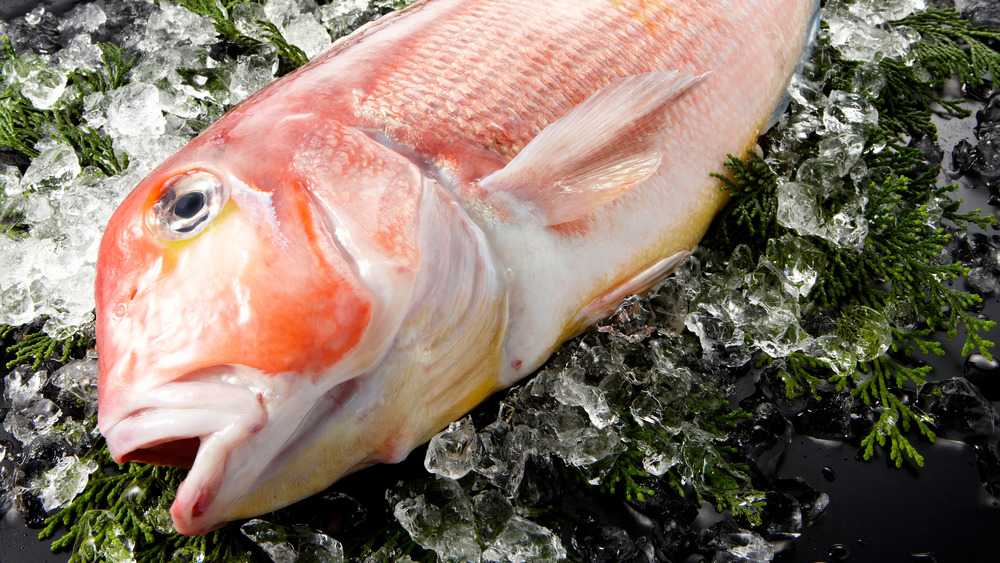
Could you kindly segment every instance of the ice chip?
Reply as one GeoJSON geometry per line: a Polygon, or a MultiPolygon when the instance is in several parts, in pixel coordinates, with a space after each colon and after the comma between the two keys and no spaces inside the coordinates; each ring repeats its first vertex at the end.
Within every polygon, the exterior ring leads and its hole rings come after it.
{"type": "Polygon", "coordinates": [[[252,2],[247,3],[238,3],[232,7],[230,13],[236,28],[242,34],[255,39],[262,40],[266,37],[259,22],[268,20],[268,16],[263,5],[252,2]]]}
{"type": "Polygon", "coordinates": [[[143,50],[154,51],[158,48],[168,48],[176,46],[195,46],[210,45],[216,41],[218,34],[211,22],[210,18],[202,17],[191,11],[179,5],[171,3],[159,3],[158,8],[149,17],[146,28],[146,32],[140,42],[143,50]]]}
{"type": "Polygon", "coordinates": [[[393,505],[393,515],[414,541],[426,549],[433,550],[442,561],[481,561],[482,551],[477,540],[472,501],[459,483],[453,480],[439,477],[431,482],[424,482],[426,486],[422,492],[404,490],[400,499],[393,505]]]}
{"type": "Polygon", "coordinates": [[[54,467],[42,474],[40,478],[31,484],[31,488],[35,491],[43,507],[47,511],[66,507],[80,493],[84,490],[91,474],[97,470],[98,466],[96,462],[92,460],[83,461],[74,456],[67,456],[60,459],[54,467]]]}
{"type": "Polygon", "coordinates": [[[856,356],[856,360],[860,362],[868,362],[886,353],[893,339],[888,321],[882,313],[871,308],[863,306],[857,306],[838,320],[837,334],[851,345],[856,356]]]}
{"type": "Polygon", "coordinates": [[[906,60],[909,55],[909,46],[919,39],[919,35],[913,36],[912,30],[904,28],[891,28],[883,24],[897,13],[906,13],[913,6],[891,4],[883,11],[881,3],[867,1],[848,4],[844,2],[828,2],[823,9],[823,19],[829,29],[829,43],[838,50],[846,60],[866,62],[878,62],[886,58],[906,60]]]}
{"type": "Polygon", "coordinates": [[[21,186],[26,189],[31,188],[35,189],[56,187],[68,182],[80,174],[82,170],[76,153],[72,147],[64,142],[48,141],[42,141],[37,148],[40,152],[38,156],[34,158],[21,179],[21,186]]]}
{"type": "Polygon", "coordinates": [[[826,255],[807,239],[786,234],[779,239],[772,239],[768,241],[766,252],[769,261],[781,270],[783,277],[783,290],[796,298],[807,296],[818,280],[819,272],[824,270],[826,266],[826,255]]]}
{"type": "Polygon", "coordinates": [[[310,60],[332,44],[329,32],[318,20],[313,14],[303,14],[290,22],[284,27],[283,34],[285,38],[290,44],[300,48],[310,60]]]}
{"type": "Polygon", "coordinates": [[[84,3],[79,5],[61,18],[59,26],[60,31],[73,30],[79,30],[87,32],[92,32],[96,31],[107,22],[107,15],[100,5],[93,3],[84,3]]]}
{"type": "Polygon", "coordinates": [[[724,521],[711,527],[703,532],[703,537],[708,538],[707,547],[716,551],[711,563],[765,563],[773,560],[775,555],[774,547],[755,532],[741,528],[734,521],[724,521]]]}
{"type": "Polygon", "coordinates": [[[4,420],[4,428],[28,449],[42,438],[48,438],[62,413],[58,406],[50,400],[43,398],[37,398],[10,412],[4,420]]]}
{"type": "Polygon", "coordinates": [[[278,57],[276,48],[270,45],[260,45],[249,50],[241,56],[227,69],[220,69],[220,73],[226,81],[225,96],[220,96],[222,103],[234,105],[272,82],[278,69],[278,57]]]}
{"type": "Polygon", "coordinates": [[[73,37],[69,42],[57,55],[60,67],[64,72],[69,73],[77,70],[96,71],[102,64],[102,52],[100,48],[92,43],[89,34],[82,33],[73,37]]]}
{"type": "Polygon", "coordinates": [[[58,397],[60,401],[70,401],[82,408],[84,416],[88,418],[96,414],[97,402],[97,359],[88,357],[83,359],[73,360],[61,367],[52,375],[51,380],[53,384],[60,388],[58,397]]]}
{"type": "Polygon", "coordinates": [[[428,471],[444,477],[459,479],[471,471],[476,460],[481,456],[480,443],[476,438],[475,428],[470,417],[466,416],[459,421],[451,423],[447,429],[436,435],[429,442],[424,464],[428,471]]]}
{"type": "Polygon", "coordinates": [[[7,375],[4,382],[4,394],[11,403],[11,409],[17,409],[37,399],[40,395],[41,388],[47,382],[47,373],[43,370],[35,370],[27,366],[18,366],[7,375]]]}
{"type": "Polygon", "coordinates": [[[491,545],[506,528],[509,521],[514,515],[514,508],[510,501],[497,490],[489,489],[475,496],[472,500],[477,526],[476,526],[479,542],[485,545],[491,545]]]}
{"type": "Polygon", "coordinates": [[[312,0],[267,0],[264,4],[263,9],[266,19],[276,25],[279,29],[283,29],[295,20],[304,14],[314,15],[319,13],[319,9],[316,3],[312,0]]]}
{"type": "Polygon", "coordinates": [[[598,429],[602,429],[618,421],[617,417],[608,404],[603,392],[597,388],[583,383],[571,377],[556,377],[552,386],[552,396],[564,405],[582,407],[586,412],[591,424],[598,429]]]}
{"type": "Polygon", "coordinates": [[[260,519],[252,519],[241,526],[240,531],[264,550],[274,563],[344,563],[343,545],[333,539],[304,525],[286,526],[274,524],[260,519]]]}
{"type": "Polygon", "coordinates": [[[854,91],[859,94],[866,95],[869,99],[877,98],[880,93],[887,83],[887,78],[880,65],[873,63],[860,64],[856,69],[852,84],[854,91]]]}
{"type": "Polygon", "coordinates": [[[21,182],[21,175],[20,171],[16,166],[4,164],[0,166],[0,201],[4,201],[4,198],[8,198],[22,193],[21,182]]]}
{"type": "Polygon", "coordinates": [[[139,82],[133,82],[115,90],[112,94],[107,110],[107,118],[106,127],[110,134],[117,136],[140,136],[149,137],[162,135],[165,130],[166,122],[162,110],[159,90],[155,85],[139,82]]]}
{"type": "Polygon", "coordinates": [[[482,561],[493,563],[538,563],[562,561],[566,559],[567,554],[559,539],[551,530],[523,518],[515,515],[508,522],[502,533],[497,538],[482,554],[482,561]]]}
{"type": "Polygon", "coordinates": [[[814,235],[824,238],[838,246],[848,248],[857,248],[864,244],[868,231],[868,224],[864,214],[867,196],[846,186],[833,175],[837,167],[831,163],[823,163],[817,158],[805,162],[800,170],[808,182],[783,182],[779,185],[777,219],[779,223],[804,235],[814,235]],[[835,194],[839,207],[832,216],[826,204],[835,194]],[[817,186],[818,181],[827,185],[817,186]]]}
{"type": "Polygon", "coordinates": [[[206,555],[204,547],[193,545],[186,545],[174,551],[171,555],[170,561],[173,563],[204,563],[206,560],[206,555]]]}
{"type": "Polygon", "coordinates": [[[365,21],[365,16],[369,14],[370,4],[369,0],[345,0],[320,6],[320,18],[322,23],[331,33],[335,37],[341,37],[354,29],[361,23],[365,21]]]}
{"type": "Polygon", "coordinates": [[[680,446],[672,442],[665,442],[656,445],[656,449],[647,451],[645,456],[643,457],[642,464],[645,471],[654,476],[661,476],[663,475],[681,461],[680,454],[680,446]]]}
{"type": "Polygon", "coordinates": [[[828,133],[843,134],[849,134],[866,133],[866,128],[878,124],[878,111],[864,96],[851,92],[835,91],[830,94],[828,106],[824,109],[823,118],[823,123],[828,133]]]}
{"type": "Polygon", "coordinates": [[[67,77],[65,73],[57,69],[51,68],[43,68],[32,71],[22,84],[21,92],[37,109],[52,109],[65,91],[67,83],[67,77]]]}

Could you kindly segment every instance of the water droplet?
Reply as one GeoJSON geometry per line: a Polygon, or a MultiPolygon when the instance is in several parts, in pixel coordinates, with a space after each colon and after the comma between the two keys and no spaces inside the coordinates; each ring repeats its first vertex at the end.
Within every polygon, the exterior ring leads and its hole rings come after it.
{"type": "Polygon", "coordinates": [[[985,372],[996,372],[1000,367],[1000,363],[996,359],[992,359],[977,353],[973,353],[968,356],[964,365],[964,371],[967,374],[974,369],[985,372]]]}
{"type": "Polygon", "coordinates": [[[916,554],[911,554],[911,560],[915,563],[938,563],[933,553],[918,553],[916,554]]]}
{"type": "Polygon", "coordinates": [[[822,469],[822,474],[825,480],[829,482],[833,482],[837,477],[837,473],[829,466],[824,466],[822,469]]]}
{"type": "Polygon", "coordinates": [[[835,561],[844,561],[850,558],[851,553],[849,549],[845,545],[841,544],[835,544],[830,547],[828,554],[829,557],[835,561]]]}

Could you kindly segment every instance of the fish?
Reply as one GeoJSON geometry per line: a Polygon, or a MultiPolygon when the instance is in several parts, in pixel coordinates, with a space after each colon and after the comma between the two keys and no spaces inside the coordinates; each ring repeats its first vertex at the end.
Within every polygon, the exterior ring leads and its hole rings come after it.
{"type": "Polygon", "coordinates": [[[812,0],[427,0],[377,20],[341,39],[312,61],[242,101],[142,180],[113,213],[99,247],[95,288],[99,426],[114,459],[189,468],[170,510],[175,530],[191,536],[279,508],[322,490],[343,476],[374,464],[396,462],[492,394],[531,374],[566,340],[610,313],[626,295],[645,292],[690,255],[727,199],[716,176],[728,154],[743,154],[772,122],[815,25],[818,3],[812,0]]]}

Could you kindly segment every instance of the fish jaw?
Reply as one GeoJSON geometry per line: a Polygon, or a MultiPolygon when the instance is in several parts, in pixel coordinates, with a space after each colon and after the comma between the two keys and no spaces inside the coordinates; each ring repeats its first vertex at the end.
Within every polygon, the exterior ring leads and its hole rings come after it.
{"type": "MultiPolygon", "coordinates": [[[[168,462],[172,466],[189,459],[189,471],[178,490],[171,512],[176,531],[191,536],[212,531],[230,520],[266,512],[288,502],[284,495],[268,490],[262,503],[246,508],[245,498],[261,488],[261,483],[277,476],[279,482],[293,483],[306,476],[289,474],[287,461],[309,447],[319,427],[332,425],[349,434],[373,407],[364,405],[379,397],[377,379],[357,377],[327,388],[325,383],[305,381],[294,374],[267,375],[246,366],[228,365],[203,369],[132,397],[124,417],[104,430],[112,455],[117,461],[168,462]],[[274,504],[279,496],[284,503],[274,504]]],[[[323,470],[345,475],[371,454],[358,444],[359,439],[338,440],[343,455],[332,457],[323,470]]]]}

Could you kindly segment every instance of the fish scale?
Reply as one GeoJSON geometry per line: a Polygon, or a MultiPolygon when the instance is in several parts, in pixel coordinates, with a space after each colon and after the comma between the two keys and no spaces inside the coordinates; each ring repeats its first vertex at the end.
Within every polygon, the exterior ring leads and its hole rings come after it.
{"type": "Polygon", "coordinates": [[[191,466],[170,510],[178,532],[196,534],[289,504],[373,463],[395,462],[488,396],[530,374],[565,340],[610,312],[629,293],[646,291],[689,255],[726,199],[715,177],[727,155],[748,149],[770,120],[803,48],[816,2],[803,0],[542,0],[428,0],[361,28],[307,65],[246,99],[150,174],[115,211],[101,243],[96,287],[99,370],[99,426],[115,459],[191,466]]]}

